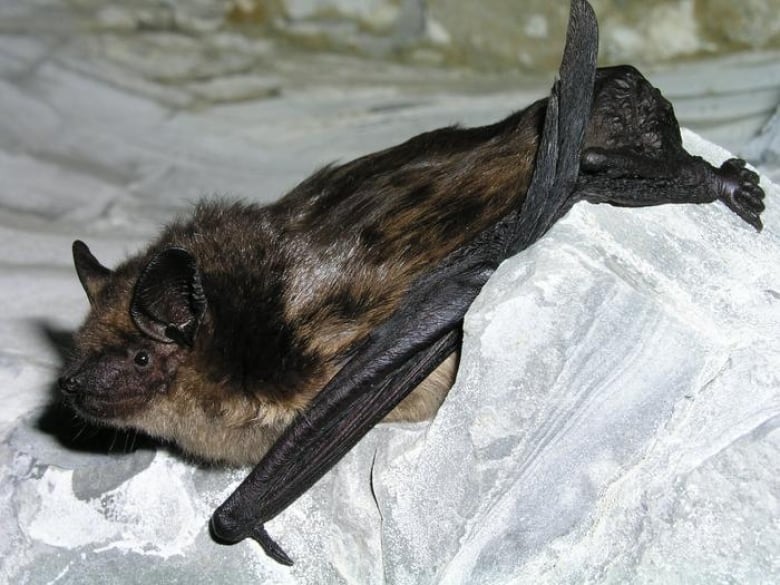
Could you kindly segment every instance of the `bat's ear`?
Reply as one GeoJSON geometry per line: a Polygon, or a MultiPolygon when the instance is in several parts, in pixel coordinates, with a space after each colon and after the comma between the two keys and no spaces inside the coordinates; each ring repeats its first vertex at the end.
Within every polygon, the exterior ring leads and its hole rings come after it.
{"type": "Polygon", "coordinates": [[[98,294],[110,277],[113,272],[101,264],[90,251],[87,245],[79,240],[75,240],[72,246],[72,253],[77,274],[82,285],[88,297],[90,304],[94,304],[98,294]]]}
{"type": "Polygon", "coordinates": [[[143,270],[135,286],[130,310],[132,319],[140,330],[157,341],[168,343],[174,342],[186,346],[192,346],[199,327],[205,314],[207,303],[202,285],[201,274],[192,255],[182,248],[172,247],[160,252],[152,258],[143,270]]]}

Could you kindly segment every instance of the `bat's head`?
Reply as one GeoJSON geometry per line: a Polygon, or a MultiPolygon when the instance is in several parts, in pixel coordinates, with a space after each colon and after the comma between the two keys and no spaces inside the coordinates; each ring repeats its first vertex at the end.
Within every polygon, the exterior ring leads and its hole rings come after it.
{"type": "Polygon", "coordinates": [[[92,421],[109,423],[115,426],[134,426],[130,422],[169,391],[176,378],[178,368],[191,351],[206,313],[206,301],[201,282],[201,277],[193,257],[186,250],[175,247],[164,248],[127,262],[115,270],[108,269],[97,260],[83,242],[76,241],[72,247],[76,270],[91,305],[91,310],[84,324],[75,337],[75,352],[59,380],[59,386],[66,399],[79,414],[92,421]]]}

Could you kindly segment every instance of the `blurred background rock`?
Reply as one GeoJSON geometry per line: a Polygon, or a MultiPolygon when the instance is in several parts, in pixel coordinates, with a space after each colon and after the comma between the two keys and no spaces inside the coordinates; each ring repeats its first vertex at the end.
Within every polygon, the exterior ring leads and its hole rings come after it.
{"type": "MultiPolygon", "coordinates": [[[[568,3],[545,0],[489,0],[478,2],[463,0],[237,0],[225,4],[228,24],[242,26],[245,30],[272,31],[309,47],[352,51],[375,56],[391,56],[420,61],[469,66],[493,70],[524,68],[535,70],[555,69],[568,15],[568,3]]],[[[748,0],[741,2],[726,0],[594,0],[592,4],[600,19],[602,30],[602,59],[606,64],[628,61],[644,64],[737,51],[780,47],[780,0],[748,0]]]]}
{"type": "MultiPolygon", "coordinates": [[[[514,69],[547,70],[556,68],[568,13],[568,2],[543,0],[486,0],[478,3],[466,0],[187,0],[110,2],[105,0],[70,0],[59,4],[83,13],[96,12],[96,25],[107,29],[177,31],[194,35],[224,30],[238,30],[252,37],[275,37],[312,50],[344,51],[368,56],[496,70],[514,69]]],[[[602,59],[604,63],[630,62],[649,64],[747,50],[780,48],[780,0],[596,0],[592,3],[600,19],[602,31],[602,59]]]]}
{"type": "MultiPolygon", "coordinates": [[[[278,96],[284,89],[329,85],[337,88],[388,86],[403,88],[411,94],[428,91],[484,92],[546,86],[559,61],[568,12],[568,1],[539,0],[189,0],[13,0],[0,3],[0,34],[30,33],[52,39],[58,57],[95,75],[174,107],[189,107],[278,96]]],[[[764,127],[780,102],[780,0],[592,0],[601,24],[600,64],[632,63],[638,66],[673,101],[683,124],[732,150],[739,150],[764,127]]]]}

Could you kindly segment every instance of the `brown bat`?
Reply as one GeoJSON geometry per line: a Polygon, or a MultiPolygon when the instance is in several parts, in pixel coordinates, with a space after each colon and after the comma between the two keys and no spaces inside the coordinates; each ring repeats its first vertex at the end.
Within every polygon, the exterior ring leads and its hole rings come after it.
{"type": "Polygon", "coordinates": [[[267,206],[217,201],[198,204],[191,217],[174,222],[146,250],[111,270],[101,265],[82,242],[74,242],[73,253],[77,272],[92,308],[76,339],[76,352],[58,383],[70,405],[87,420],[122,428],[132,428],[175,443],[187,453],[205,460],[236,465],[259,464],[244,483],[217,511],[211,521],[214,536],[229,543],[253,536],[275,560],[292,562],[268,536],[262,525],[313,483],[380,419],[421,420],[434,414],[454,379],[463,313],[499,262],[535,241],[578,200],[626,206],[722,201],[756,229],[761,229],[762,194],[757,176],[735,158],[716,168],[684,151],[672,106],[631,66],[595,70],[597,31],[591,8],[582,0],[575,0],[560,75],[551,95],[493,125],[470,129],[452,127],[421,134],[398,146],[316,172],[279,201],[267,206]]]}

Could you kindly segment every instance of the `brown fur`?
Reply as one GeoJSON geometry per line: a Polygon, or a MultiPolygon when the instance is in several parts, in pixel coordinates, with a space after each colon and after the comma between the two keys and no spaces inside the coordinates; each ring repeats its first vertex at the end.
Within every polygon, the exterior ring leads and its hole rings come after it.
{"type": "MultiPolygon", "coordinates": [[[[467,130],[448,128],[423,134],[399,146],[345,164],[320,170],[275,204],[266,207],[218,202],[201,203],[191,218],[171,224],[147,251],[109,272],[85,251],[76,255],[77,269],[93,307],[77,338],[78,355],[65,378],[81,383],[70,399],[78,411],[90,419],[117,426],[135,428],[179,444],[186,452],[207,460],[238,464],[256,463],[282,431],[342,365],[352,347],[392,314],[414,278],[521,203],[528,184],[544,110],[541,102],[492,126],[467,130]],[[149,339],[131,313],[147,267],[171,248],[184,249],[194,260],[208,307],[199,324],[192,344],[149,339]],[[131,363],[139,351],[148,353],[152,364],[141,369],[131,363]]],[[[386,420],[422,420],[433,415],[453,382],[458,356],[451,356],[390,414],[386,420]]],[[[146,302],[165,305],[166,288],[161,301],[146,302]]]]}
{"type": "Polygon", "coordinates": [[[455,381],[459,358],[459,351],[451,355],[403,400],[384,420],[388,422],[402,421],[413,422],[419,422],[432,418],[438,410],[455,381]]]}

